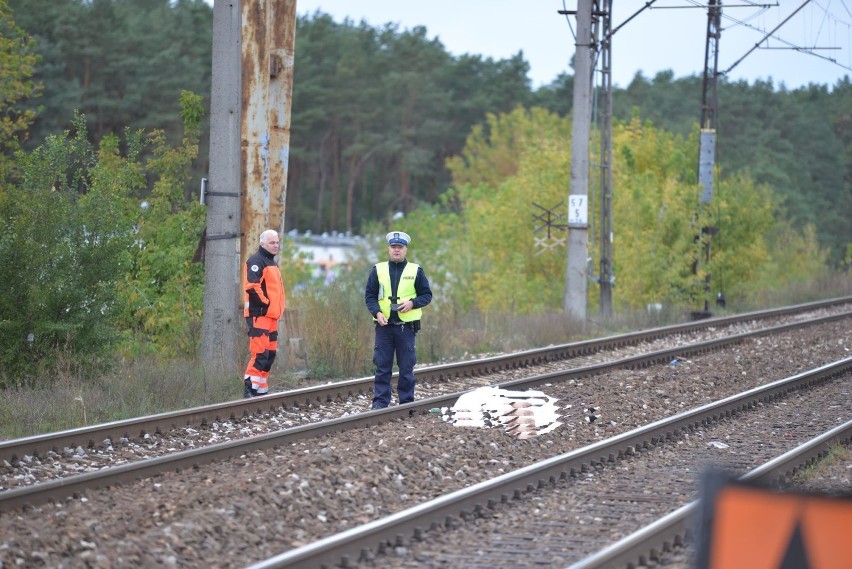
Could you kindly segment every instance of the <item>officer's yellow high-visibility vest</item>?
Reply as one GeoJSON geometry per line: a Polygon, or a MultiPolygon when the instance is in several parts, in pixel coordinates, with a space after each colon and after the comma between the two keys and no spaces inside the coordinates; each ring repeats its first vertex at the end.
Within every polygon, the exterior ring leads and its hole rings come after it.
{"type": "MultiPolygon", "coordinates": [[[[390,316],[392,302],[390,298],[392,292],[389,268],[389,262],[383,262],[375,264],[380,289],[378,301],[381,310],[387,319],[390,316]]],[[[414,285],[419,265],[408,262],[402,272],[398,285],[396,305],[397,304],[416,298],[417,294],[414,285]]],[[[405,323],[421,319],[422,309],[416,308],[406,312],[398,312],[399,319],[405,323]]]]}

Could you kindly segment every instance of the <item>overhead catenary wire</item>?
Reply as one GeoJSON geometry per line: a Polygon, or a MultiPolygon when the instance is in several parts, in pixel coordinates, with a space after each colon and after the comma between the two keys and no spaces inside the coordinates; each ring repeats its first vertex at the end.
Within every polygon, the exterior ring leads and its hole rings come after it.
{"type": "Polygon", "coordinates": [[[749,50],[729,67],[720,73],[720,75],[726,75],[757,49],[762,48],[762,44],[768,39],[771,38],[786,46],[785,49],[789,49],[816,57],[852,71],[852,67],[842,64],[833,58],[824,56],[815,52],[814,49],[825,49],[814,47],[810,48],[797,45],[774,34],[786,24],[799,12],[806,6],[812,3],[822,9],[827,18],[830,14],[826,9],[817,3],[810,0],[805,0],[802,4],[771,30],[767,32],[759,29],[745,21],[739,20],[723,13],[722,17],[726,20],[758,32],[762,33],[763,37],[749,50]]]}
{"type": "MultiPolygon", "coordinates": [[[[762,34],[762,39],[725,71],[719,72],[714,69],[715,77],[726,75],[763,44],[769,37],[788,45],[791,49],[820,57],[836,64],[834,59],[823,57],[812,52],[814,48],[801,47],[776,36],[776,32],[789,22],[809,4],[817,6],[823,13],[817,31],[818,35],[822,33],[826,22],[830,19],[838,20],[815,0],[806,0],[778,24],[768,32],[759,29],[748,22],[767,13],[771,7],[780,8],[780,3],[771,4],[752,2],[744,0],[745,4],[729,5],[725,7],[739,7],[756,9],[744,20],[738,20],[726,15],[719,14],[729,21],[762,34]]],[[[685,0],[691,6],[655,6],[656,0],[649,0],[614,29],[605,33],[604,38],[592,37],[588,46],[593,49],[592,68],[592,92],[591,107],[592,127],[599,132],[605,128],[600,115],[601,101],[601,87],[598,77],[598,68],[601,56],[601,46],[608,43],[613,35],[641,13],[650,9],[673,8],[706,8],[705,3],[697,0],[685,0]]],[[[588,229],[595,233],[595,192],[588,191],[589,216],[588,229]]],[[[565,0],[562,3],[564,9],[558,12],[565,16],[575,42],[579,41],[568,15],[578,13],[567,10],[565,0]]],[[[595,276],[593,255],[589,254],[587,276],[593,280],[601,279],[603,275],[595,276]]],[[[590,171],[604,167],[602,157],[598,156],[596,161],[591,155],[588,166],[590,171]]],[[[715,213],[720,225],[722,216],[720,205],[716,204],[715,213]]],[[[598,178],[590,174],[588,186],[592,190],[598,178]]],[[[718,174],[715,167],[711,173],[712,178],[718,182],[718,174]]],[[[723,267],[719,266],[720,284],[723,284],[723,267]]],[[[597,190],[602,192],[602,180],[597,190]]],[[[849,9],[844,2],[843,6],[849,14],[849,9]]],[[[716,22],[717,32],[722,30],[716,22]]],[[[603,15],[602,11],[593,15],[597,16],[603,15]]],[[[603,255],[602,248],[597,254],[603,255]]],[[[601,197],[600,205],[604,204],[601,197]]],[[[718,231],[719,227],[713,228],[718,231]]]]}
{"type": "MultiPolygon", "coordinates": [[[[771,9],[780,7],[780,2],[768,3],[761,3],[742,0],[741,3],[724,5],[726,9],[737,8],[758,8],[760,9],[743,19],[734,18],[729,12],[721,13],[721,18],[735,25],[763,34],[762,38],[750,50],[727,69],[718,75],[725,75],[732,70],[756,49],[787,49],[822,59],[845,69],[852,71],[852,63],[844,64],[832,57],[827,57],[815,51],[828,49],[837,50],[844,49],[839,47],[802,46],[774,34],[805,6],[809,4],[816,7],[823,12],[822,23],[833,20],[850,30],[846,35],[852,37],[852,24],[845,22],[827,8],[815,0],[806,0],[778,25],[769,32],[748,22],[767,14],[771,9]],[[762,44],[771,38],[785,47],[771,48],[762,44]]],[[[624,22],[614,29],[612,34],[644,10],[656,10],[697,8],[706,9],[708,4],[699,0],[685,0],[689,5],[654,5],[656,0],[647,2],[624,22]]],[[[839,0],[847,15],[852,16],[852,11],[847,4],[847,0],[839,0]]],[[[847,48],[850,60],[852,62],[852,49],[847,48]]],[[[816,33],[822,33],[822,24],[820,30],[816,33]]]]}

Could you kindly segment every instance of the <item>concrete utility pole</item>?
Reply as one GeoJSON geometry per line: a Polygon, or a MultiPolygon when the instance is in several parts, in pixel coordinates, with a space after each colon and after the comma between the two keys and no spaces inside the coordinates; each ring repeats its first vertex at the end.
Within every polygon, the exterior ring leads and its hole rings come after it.
{"type": "Polygon", "coordinates": [[[589,157],[591,113],[592,60],[594,43],[592,33],[592,20],[593,0],[578,0],[577,31],[573,101],[572,146],[568,224],[569,230],[566,270],[566,278],[563,305],[564,313],[580,321],[586,321],[587,298],[588,218],[589,157]]]}
{"type": "Polygon", "coordinates": [[[201,354],[206,369],[231,371],[236,368],[237,341],[239,337],[237,325],[242,318],[237,301],[240,284],[240,204],[241,192],[240,137],[241,97],[240,62],[241,16],[239,2],[225,2],[215,1],[214,7],[212,69],[210,158],[209,184],[205,199],[207,210],[207,221],[204,239],[205,286],[201,354]]]}
{"type": "Polygon", "coordinates": [[[283,232],[289,143],[296,19],[296,0],[214,0],[214,12],[209,191],[205,195],[208,213],[205,240],[205,284],[201,355],[206,369],[212,372],[234,372],[243,366],[237,357],[239,343],[245,336],[242,315],[242,266],[257,246],[259,234],[268,227],[283,232]]]}

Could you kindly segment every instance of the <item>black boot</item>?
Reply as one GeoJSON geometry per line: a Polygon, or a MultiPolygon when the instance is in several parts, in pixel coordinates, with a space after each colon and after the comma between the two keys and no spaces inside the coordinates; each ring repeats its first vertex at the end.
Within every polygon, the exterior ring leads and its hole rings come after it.
{"type": "Polygon", "coordinates": [[[243,398],[246,399],[252,398],[254,395],[252,388],[252,381],[248,378],[244,378],[244,391],[243,398]]]}

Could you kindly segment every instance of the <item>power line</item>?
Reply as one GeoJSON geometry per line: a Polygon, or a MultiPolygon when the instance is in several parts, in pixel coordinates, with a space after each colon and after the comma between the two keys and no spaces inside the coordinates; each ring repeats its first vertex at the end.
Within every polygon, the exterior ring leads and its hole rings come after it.
{"type": "Polygon", "coordinates": [[[725,75],[735,67],[752,52],[759,47],[762,42],[766,40],[766,38],[770,37],[796,14],[808,4],[811,0],[805,0],[802,5],[780,23],[771,31],[766,34],[758,43],[726,70],[721,73],[725,75]]]}
{"type": "MultiPolygon", "coordinates": [[[[756,49],[788,49],[809,55],[822,59],[845,69],[852,71],[852,67],[839,63],[836,59],[819,54],[814,51],[816,49],[841,49],[835,48],[804,47],[793,43],[774,34],[788,22],[812,0],[805,0],[800,6],[789,15],[785,19],[769,32],[760,29],[745,21],[734,18],[726,14],[721,15],[723,18],[738,25],[760,33],[764,34],[760,41],[755,44],[752,48],[725,70],[719,74],[726,75],[756,49]],[[770,48],[767,46],[761,46],[768,38],[772,38],[788,47],[782,48],[770,48]]],[[[837,21],[843,23],[840,19],[835,17],[824,8],[817,3],[812,3],[818,7],[829,17],[837,21]]]]}
{"type": "MultiPolygon", "coordinates": [[[[722,14],[722,18],[735,25],[763,34],[763,38],[731,66],[719,75],[724,75],[729,72],[756,49],[787,49],[816,57],[845,69],[852,71],[852,66],[842,64],[834,58],[819,54],[814,50],[839,50],[843,48],[834,46],[802,46],[774,34],[796,14],[809,3],[821,10],[824,14],[818,35],[822,32],[822,26],[826,21],[831,20],[852,29],[852,25],[844,21],[818,2],[814,0],[807,0],[779,24],[769,32],[754,25],[749,22],[769,12],[771,8],[780,8],[780,3],[755,2],[748,0],[742,0],[737,4],[725,4],[726,11],[732,8],[755,8],[759,9],[744,19],[740,19],[730,16],[727,12],[722,14]],[[762,44],[771,38],[786,47],[771,47],[762,44]]],[[[654,5],[657,0],[645,1],[643,6],[613,30],[613,34],[644,10],[691,9],[693,8],[708,9],[707,3],[699,0],[684,0],[687,5],[654,5]]],[[[847,5],[846,0],[840,0],[841,4],[848,15],[852,18],[852,12],[847,5]]]]}

